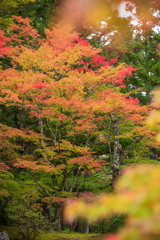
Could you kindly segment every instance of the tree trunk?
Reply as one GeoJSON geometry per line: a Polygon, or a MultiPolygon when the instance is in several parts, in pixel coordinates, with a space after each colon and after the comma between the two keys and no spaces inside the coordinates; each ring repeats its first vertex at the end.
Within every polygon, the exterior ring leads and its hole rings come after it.
{"type": "Polygon", "coordinates": [[[113,131],[114,137],[114,151],[113,155],[112,172],[112,189],[114,189],[115,182],[120,175],[120,149],[119,138],[118,123],[118,119],[115,115],[111,113],[110,115],[112,124],[113,131]]]}
{"type": "Polygon", "coordinates": [[[76,230],[76,229],[78,222],[77,218],[75,219],[74,220],[71,224],[70,227],[71,232],[75,232],[76,230]]]}
{"type": "MultiPolygon", "coordinates": [[[[39,126],[40,132],[43,136],[43,119],[41,117],[39,120],[39,126]]],[[[41,143],[44,148],[44,141],[45,140],[41,139],[41,143]]]]}
{"type": "Polygon", "coordinates": [[[47,211],[48,218],[51,223],[52,221],[51,212],[51,208],[48,208],[47,211]]]}
{"type": "Polygon", "coordinates": [[[50,223],[52,223],[51,209],[51,206],[50,208],[46,205],[44,206],[43,207],[43,211],[45,216],[46,216],[50,223]]]}
{"type": "Polygon", "coordinates": [[[82,233],[85,234],[89,234],[89,228],[88,221],[84,219],[82,223],[82,233]]]}
{"type": "Polygon", "coordinates": [[[63,230],[64,226],[63,219],[63,204],[59,203],[58,202],[55,206],[55,215],[54,219],[55,225],[55,230],[58,231],[63,230]]]}

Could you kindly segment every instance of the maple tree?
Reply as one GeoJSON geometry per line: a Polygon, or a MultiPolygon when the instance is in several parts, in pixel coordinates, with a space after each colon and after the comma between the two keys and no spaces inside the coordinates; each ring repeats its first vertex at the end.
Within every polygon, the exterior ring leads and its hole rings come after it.
{"type": "MultiPolygon", "coordinates": [[[[12,112],[12,119],[8,122],[2,118],[1,129],[1,162],[2,170],[16,169],[21,172],[26,170],[35,174],[34,184],[40,187],[44,197],[40,200],[49,206],[54,206],[56,210],[55,219],[57,222],[57,229],[61,229],[61,215],[64,203],[68,197],[76,196],[78,191],[77,184],[79,176],[86,172],[98,171],[102,169],[108,162],[98,158],[94,152],[94,148],[100,143],[108,144],[112,156],[111,161],[113,186],[116,179],[120,174],[121,157],[122,153],[120,139],[127,138],[132,140],[146,133],[140,131],[143,127],[148,110],[146,106],[140,106],[138,99],[130,97],[130,93],[123,93],[122,91],[125,87],[125,78],[132,76],[132,72],[136,70],[132,67],[124,64],[117,64],[118,57],[107,62],[105,57],[100,56],[101,49],[95,49],[69,26],[59,25],[51,30],[46,29],[45,33],[46,37],[43,40],[36,29],[32,28],[30,19],[13,16],[13,22],[10,27],[10,36],[6,39],[2,31],[1,57],[7,56],[10,63],[6,68],[1,60],[2,66],[0,70],[0,99],[2,107],[2,115],[10,117],[12,112]],[[49,178],[49,185],[43,186],[43,182],[36,180],[41,178],[42,174],[46,174],[49,178]],[[108,131],[110,128],[112,137],[113,147],[109,146],[110,142],[108,131]]],[[[128,155],[126,151],[124,158],[128,155]]]]}

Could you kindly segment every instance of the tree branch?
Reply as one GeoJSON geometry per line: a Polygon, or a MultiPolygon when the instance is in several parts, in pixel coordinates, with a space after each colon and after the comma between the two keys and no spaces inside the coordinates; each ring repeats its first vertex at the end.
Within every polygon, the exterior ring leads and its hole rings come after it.
{"type": "Polygon", "coordinates": [[[71,188],[70,187],[70,192],[72,192],[77,183],[78,177],[80,172],[81,166],[79,166],[77,172],[74,182],[71,188]]]}

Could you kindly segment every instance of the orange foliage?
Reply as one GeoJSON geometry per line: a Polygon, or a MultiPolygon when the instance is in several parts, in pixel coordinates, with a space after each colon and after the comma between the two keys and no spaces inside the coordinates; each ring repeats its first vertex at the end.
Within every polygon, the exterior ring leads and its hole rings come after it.
{"type": "MultiPolygon", "coordinates": [[[[13,151],[15,143],[11,143],[14,137],[33,142],[36,150],[40,155],[39,160],[32,157],[28,162],[28,156],[26,153],[26,159],[16,155],[17,162],[13,163],[15,167],[28,168],[35,171],[55,171],[59,165],[60,169],[68,166],[68,164],[76,164],[98,169],[103,163],[98,160],[94,160],[90,151],[87,145],[83,147],[77,146],[74,141],[70,142],[67,138],[72,137],[75,139],[80,133],[86,136],[93,135],[102,140],[103,138],[100,133],[99,126],[103,126],[105,120],[110,113],[114,113],[116,117],[122,118],[125,121],[131,122],[132,126],[140,124],[143,120],[148,108],[139,106],[139,101],[129,96],[129,94],[122,94],[120,89],[125,88],[125,77],[132,76],[132,72],[136,70],[130,66],[126,66],[122,64],[114,66],[118,59],[112,59],[107,63],[106,58],[99,55],[101,49],[95,49],[85,40],[72,30],[71,26],[65,26],[59,25],[51,30],[46,30],[46,38],[41,40],[39,35],[35,29],[31,27],[29,19],[14,16],[14,21],[10,28],[11,33],[9,42],[12,49],[11,55],[13,67],[0,71],[0,100],[2,104],[9,108],[15,106],[20,112],[23,108],[27,117],[38,122],[42,121],[41,129],[39,125],[39,130],[40,134],[22,129],[11,129],[6,126],[6,130],[9,135],[5,136],[4,131],[1,140],[4,147],[6,141],[10,141],[8,152],[13,151]],[[46,139],[42,126],[49,128],[52,139],[46,139]],[[64,141],[63,137],[57,137],[57,130],[60,136],[60,129],[64,128],[66,133],[64,141]],[[99,114],[103,115],[101,122],[97,116],[99,114]],[[50,128],[47,124],[54,124],[54,129],[50,128]],[[55,160],[56,166],[54,164],[55,160]]],[[[5,47],[6,39],[2,33],[3,45],[3,49],[5,47]]]]}

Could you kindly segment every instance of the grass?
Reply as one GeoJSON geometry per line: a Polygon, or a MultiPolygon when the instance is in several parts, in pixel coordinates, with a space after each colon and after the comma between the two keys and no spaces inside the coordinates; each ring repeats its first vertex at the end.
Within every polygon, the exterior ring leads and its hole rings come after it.
{"type": "Polygon", "coordinates": [[[84,240],[95,239],[99,240],[97,239],[102,235],[98,234],[88,234],[72,233],[46,233],[48,234],[43,233],[36,237],[36,240],[84,240]]]}
{"type": "MultiPolygon", "coordinates": [[[[73,233],[60,233],[54,232],[50,233],[46,233],[42,232],[38,237],[37,235],[36,240],[102,240],[105,238],[100,234],[87,234],[73,233]]],[[[7,231],[10,239],[15,240],[21,239],[17,228],[6,226],[0,226],[0,232],[5,231],[7,231]]]]}

